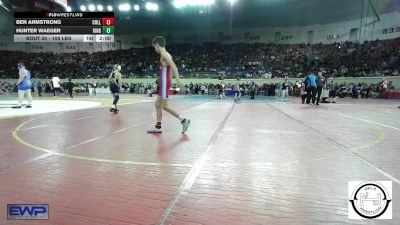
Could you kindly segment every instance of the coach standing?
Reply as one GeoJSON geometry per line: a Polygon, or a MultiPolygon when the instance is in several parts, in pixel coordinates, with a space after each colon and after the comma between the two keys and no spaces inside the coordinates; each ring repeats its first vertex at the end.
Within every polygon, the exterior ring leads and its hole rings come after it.
{"type": "Polygon", "coordinates": [[[28,101],[28,106],[27,104],[26,108],[32,108],[32,98],[31,89],[32,85],[31,80],[31,76],[30,72],[26,69],[23,63],[18,63],[19,75],[19,79],[17,83],[18,87],[18,104],[12,108],[20,109],[22,107],[22,103],[26,92],[27,95],[28,101]]]}
{"type": "Polygon", "coordinates": [[[306,100],[307,105],[310,105],[310,101],[312,98],[312,102],[311,105],[313,105],[315,104],[316,96],[317,85],[316,84],[316,77],[313,72],[310,71],[308,76],[305,78],[304,82],[306,85],[307,89],[307,102],[306,100]]]}
{"type": "Polygon", "coordinates": [[[71,81],[73,80],[69,79],[66,86],[68,91],[69,96],[71,97],[69,98],[73,98],[73,87],[76,85],[71,81]]]}

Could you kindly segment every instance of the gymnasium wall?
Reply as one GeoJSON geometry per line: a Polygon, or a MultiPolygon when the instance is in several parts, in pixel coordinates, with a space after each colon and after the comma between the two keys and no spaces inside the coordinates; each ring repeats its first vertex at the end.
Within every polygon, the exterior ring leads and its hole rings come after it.
{"type": "MultiPolygon", "coordinates": [[[[373,77],[369,78],[332,78],[327,82],[344,83],[360,83],[375,84],[379,83],[384,80],[391,81],[396,90],[400,92],[400,77],[373,77]]],[[[276,78],[272,79],[243,79],[239,81],[244,83],[253,81],[258,84],[283,82],[286,79],[282,78],[276,78]]],[[[198,83],[220,83],[221,81],[217,79],[181,79],[183,84],[198,83]]],[[[123,82],[132,83],[155,83],[155,79],[123,79],[123,82]]],[[[84,83],[90,83],[94,80],[99,83],[108,83],[107,79],[74,79],[73,82],[84,83]]],[[[15,83],[18,80],[14,79],[0,79],[0,83],[5,82],[15,83]]],[[[288,78],[293,83],[299,80],[298,78],[288,78]]],[[[228,79],[224,81],[228,83],[231,82],[236,82],[236,80],[230,80],[228,79]]],[[[41,79],[42,83],[46,81],[46,79],[41,79]]],[[[63,79],[62,82],[67,82],[67,79],[63,79]]],[[[175,82],[175,80],[172,81],[175,82]]]]}

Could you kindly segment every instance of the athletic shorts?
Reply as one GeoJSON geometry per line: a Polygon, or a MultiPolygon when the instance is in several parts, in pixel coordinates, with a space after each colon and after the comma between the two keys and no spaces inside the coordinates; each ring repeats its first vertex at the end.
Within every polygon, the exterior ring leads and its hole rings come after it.
{"type": "Polygon", "coordinates": [[[163,98],[166,99],[169,97],[169,91],[171,87],[171,84],[169,83],[165,84],[160,84],[160,87],[158,87],[157,94],[163,98]]]}
{"type": "Polygon", "coordinates": [[[161,66],[160,69],[160,74],[158,82],[158,88],[157,93],[161,98],[166,99],[169,97],[169,92],[171,88],[171,80],[172,70],[170,66],[161,66]]]}
{"type": "Polygon", "coordinates": [[[120,93],[120,90],[118,89],[120,89],[118,85],[114,83],[111,83],[110,85],[110,89],[111,93],[115,94],[120,93]]]}

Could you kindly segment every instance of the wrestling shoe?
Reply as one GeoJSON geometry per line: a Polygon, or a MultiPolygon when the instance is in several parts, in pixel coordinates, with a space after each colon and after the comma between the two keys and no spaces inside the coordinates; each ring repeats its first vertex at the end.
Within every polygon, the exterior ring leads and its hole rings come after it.
{"type": "Polygon", "coordinates": [[[149,129],[148,131],[147,129],[147,133],[153,134],[156,133],[162,133],[162,128],[160,127],[161,128],[157,128],[155,125],[154,127],[149,129]]]}
{"type": "Polygon", "coordinates": [[[187,130],[190,124],[190,120],[186,119],[184,119],[181,121],[182,127],[182,134],[184,134],[187,130]]]}

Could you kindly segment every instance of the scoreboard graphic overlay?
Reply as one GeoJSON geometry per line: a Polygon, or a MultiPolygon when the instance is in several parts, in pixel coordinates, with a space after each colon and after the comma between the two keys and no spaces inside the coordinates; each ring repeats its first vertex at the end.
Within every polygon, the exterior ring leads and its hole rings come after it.
{"type": "Polygon", "coordinates": [[[34,12],[14,12],[14,42],[114,42],[114,12],[34,12]]]}

